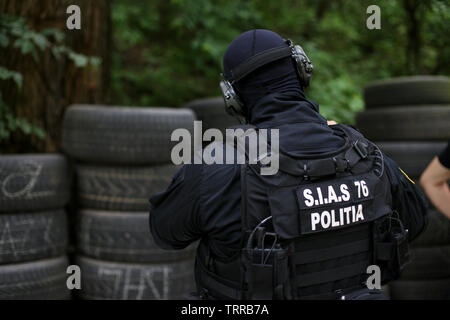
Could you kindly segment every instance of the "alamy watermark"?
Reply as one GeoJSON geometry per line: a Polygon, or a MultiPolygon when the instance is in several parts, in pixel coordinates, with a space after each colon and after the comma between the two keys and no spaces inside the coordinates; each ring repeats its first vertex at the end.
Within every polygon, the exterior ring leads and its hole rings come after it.
{"type": "MultiPolygon", "coordinates": [[[[71,5],[67,7],[66,12],[69,15],[66,21],[66,25],[68,30],[81,30],[81,8],[77,5],[71,5]]],[[[378,29],[377,30],[381,29],[381,8],[377,5],[369,5],[366,10],[366,13],[370,15],[366,21],[366,27],[370,30],[378,29]]]]}
{"type": "Polygon", "coordinates": [[[377,265],[371,265],[367,267],[366,272],[366,273],[370,275],[366,281],[366,284],[367,288],[371,290],[376,289],[380,290],[381,288],[381,270],[379,266],[377,265]]]}
{"type": "Polygon", "coordinates": [[[81,10],[79,6],[77,5],[71,5],[67,8],[66,13],[70,15],[67,19],[66,22],[67,29],[72,30],[80,30],[81,28],[81,10]]]}
{"type": "Polygon", "coordinates": [[[73,289],[80,290],[81,288],[81,270],[79,266],[77,265],[71,265],[67,267],[66,272],[69,275],[66,281],[66,285],[69,290],[75,290],[73,289]]]}
{"type": "Polygon", "coordinates": [[[245,130],[241,128],[231,129],[226,129],[225,140],[221,131],[213,128],[206,130],[203,134],[201,121],[194,121],[193,138],[190,131],[184,128],[177,129],[172,132],[171,139],[172,142],[179,142],[172,148],[171,159],[175,165],[186,164],[206,164],[210,165],[215,164],[260,164],[260,175],[275,175],[279,169],[279,129],[259,129],[249,128],[245,130]],[[203,142],[212,142],[203,149],[203,142]]]}
{"type": "Polygon", "coordinates": [[[366,13],[371,15],[366,19],[366,27],[370,30],[372,30],[377,29],[377,30],[381,29],[381,10],[379,6],[377,5],[371,5],[367,7],[366,12],[366,13]]]}
{"type": "MultiPolygon", "coordinates": [[[[69,275],[66,281],[66,285],[69,290],[81,290],[81,268],[77,265],[69,265],[67,268],[66,273],[69,275]]],[[[375,265],[371,265],[367,267],[366,272],[369,276],[366,281],[366,287],[371,290],[375,289],[380,290],[381,288],[381,271],[379,266],[375,265]]],[[[159,296],[161,295],[156,295],[159,296]]]]}

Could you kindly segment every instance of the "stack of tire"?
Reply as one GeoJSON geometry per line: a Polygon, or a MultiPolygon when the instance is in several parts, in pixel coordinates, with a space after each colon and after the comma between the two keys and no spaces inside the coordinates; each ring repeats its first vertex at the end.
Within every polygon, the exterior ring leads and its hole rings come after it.
{"type": "Polygon", "coordinates": [[[226,128],[239,124],[238,120],[230,115],[225,111],[225,106],[224,102],[223,97],[212,97],[210,98],[206,98],[194,100],[184,105],[183,108],[187,108],[193,110],[196,116],[196,120],[202,121],[202,127],[203,131],[213,128],[218,129],[224,134],[226,128]]]}
{"type": "Polygon", "coordinates": [[[69,265],[66,252],[68,240],[68,228],[65,207],[69,201],[70,193],[67,161],[62,155],[52,154],[40,155],[0,155],[0,299],[70,299],[71,293],[66,284],[67,278],[66,270],[69,265]]]}
{"type": "MultiPolygon", "coordinates": [[[[413,180],[418,181],[422,172],[433,158],[443,150],[450,138],[450,82],[447,77],[439,76],[416,76],[398,78],[375,82],[365,88],[365,97],[366,111],[357,115],[357,127],[364,133],[366,137],[377,143],[384,153],[396,161],[399,165],[413,180]]],[[[429,224],[425,232],[412,243],[412,262],[406,266],[399,280],[392,282],[389,287],[391,299],[450,299],[450,221],[432,206],[429,210],[429,224]]]]}
{"type": "Polygon", "coordinates": [[[76,235],[78,256],[76,260],[82,272],[82,286],[79,297],[83,299],[123,299],[127,300],[148,299],[182,299],[194,290],[193,259],[196,247],[192,246],[180,251],[166,251],[158,248],[153,241],[149,228],[149,199],[151,195],[166,189],[177,169],[171,162],[171,136],[173,129],[186,128],[192,131],[194,116],[191,110],[162,108],[133,108],[77,105],[69,108],[65,115],[63,141],[65,150],[76,162],[76,181],[78,216],[76,235]]]}

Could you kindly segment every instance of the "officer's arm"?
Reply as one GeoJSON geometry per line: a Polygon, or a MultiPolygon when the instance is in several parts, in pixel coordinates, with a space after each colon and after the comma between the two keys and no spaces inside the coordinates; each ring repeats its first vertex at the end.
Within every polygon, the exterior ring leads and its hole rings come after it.
{"type": "Polygon", "coordinates": [[[439,157],[435,157],[426,169],[422,175],[420,179],[420,183],[431,201],[439,211],[443,213],[450,218],[450,189],[447,183],[448,180],[450,180],[450,170],[441,164],[438,158],[439,157]]]}
{"type": "Polygon", "coordinates": [[[393,203],[393,209],[399,213],[400,219],[404,223],[405,228],[409,230],[409,240],[412,241],[424,231],[428,221],[427,210],[428,205],[425,197],[423,194],[415,184],[399,167],[397,163],[388,157],[384,155],[385,163],[385,169],[390,181],[393,203]]]}
{"type": "Polygon", "coordinates": [[[150,198],[151,207],[149,220],[151,233],[156,244],[163,249],[183,249],[191,243],[199,239],[201,235],[201,226],[199,214],[200,192],[201,166],[197,165],[186,165],[177,172],[167,190],[155,195],[150,198]]]}

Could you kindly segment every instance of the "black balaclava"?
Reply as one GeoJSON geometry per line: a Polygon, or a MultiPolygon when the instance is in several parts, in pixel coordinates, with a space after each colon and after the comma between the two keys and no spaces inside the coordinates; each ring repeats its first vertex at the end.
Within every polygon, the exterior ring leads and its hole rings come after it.
{"type": "MultiPolygon", "coordinates": [[[[252,110],[256,103],[262,98],[272,94],[278,94],[292,97],[297,101],[306,101],[310,108],[318,112],[318,105],[306,98],[298,77],[292,57],[288,57],[268,64],[258,69],[242,79],[234,85],[235,90],[245,105],[246,116],[247,120],[251,122],[252,118],[252,110]]],[[[249,58],[258,53],[271,48],[283,46],[287,46],[286,42],[281,36],[274,32],[262,29],[257,29],[245,32],[231,42],[224,56],[223,61],[224,74],[226,78],[230,77],[230,71],[249,58]]]]}
{"type": "MultiPolygon", "coordinates": [[[[333,130],[328,127],[326,119],[319,114],[319,108],[316,103],[307,99],[299,80],[294,61],[290,56],[265,65],[251,73],[233,85],[235,90],[244,104],[245,117],[248,122],[261,128],[280,128],[280,144],[288,150],[312,150],[305,153],[317,153],[319,148],[323,151],[334,150],[338,145],[342,147],[342,140],[333,134],[333,130]]],[[[255,54],[274,47],[287,46],[286,42],[281,36],[274,32],[262,29],[246,31],[231,42],[223,58],[223,68],[225,77],[230,78],[230,71],[255,54]]]]}

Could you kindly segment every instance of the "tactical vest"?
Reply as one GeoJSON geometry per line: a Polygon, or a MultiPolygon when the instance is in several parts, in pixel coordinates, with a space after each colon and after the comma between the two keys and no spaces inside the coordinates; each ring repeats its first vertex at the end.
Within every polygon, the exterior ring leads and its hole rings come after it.
{"type": "Polygon", "coordinates": [[[196,261],[196,279],[198,288],[203,298],[224,299],[339,299],[351,292],[365,287],[368,266],[373,265],[380,267],[383,284],[398,277],[400,271],[409,260],[407,232],[391,207],[391,197],[390,184],[384,171],[383,155],[377,147],[352,128],[342,125],[331,126],[337,134],[345,138],[346,143],[340,150],[313,158],[297,158],[280,150],[278,174],[268,176],[260,175],[260,164],[241,164],[241,194],[242,234],[241,249],[236,256],[226,260],[217,259],[211,255],[206,242],[200,243],[196,261]]]}

